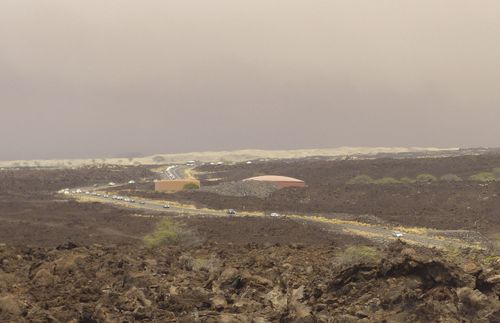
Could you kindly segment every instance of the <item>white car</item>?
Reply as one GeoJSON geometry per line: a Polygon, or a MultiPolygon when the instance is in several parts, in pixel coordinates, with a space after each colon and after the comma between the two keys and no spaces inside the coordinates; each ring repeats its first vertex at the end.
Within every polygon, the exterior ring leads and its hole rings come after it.
{"type": "Polygon", "coordinates": [[[170,208],[170,205],[169,204],[165,204],[164,206],[163,204],[163,208],[168,209],[170,208]]]}
{"type": "Polygon", "coordinates": [[[127,183],[130,184],[134,184],[137,183],[133,180],[131,180],[127,183]]]}
{"type": "Polygon", "coordinates": [[[403,233],[399,231],[394,231],[392,234],[393,237],[399,238],[403,237],[403,233]]]}
{"type": "Polygon", "coordinates": [[[115,186],[117,184],[113,182],[111,182],[107,185],[111,186],[115,186]]]}
{"type": "Polygon", "coordinates": [[[270,216],[273,217],[278,217],[281,216],[277,213],[271,213],[270,216]]]}

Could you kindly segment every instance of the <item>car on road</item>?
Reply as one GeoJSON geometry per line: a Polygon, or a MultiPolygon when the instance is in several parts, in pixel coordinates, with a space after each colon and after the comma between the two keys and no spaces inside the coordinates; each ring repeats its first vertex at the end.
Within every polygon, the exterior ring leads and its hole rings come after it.
{"type": "Polygon", "coordinates": [[[170,205],[169,204],[165,204],[164,206],[163,204],[163,208],[168,209],[170,208],[170,205]]]}
{"type": "Polygon", "coordinates": [[[394,231],[392,234],[393,237],[399,238],[403,237],[403,233],[399,231],[394,231]]]}
{"type": "Polygon", "coordinates": [[[281,215],[279,214],[274,212],[269,215],[272,217],[278,217],[281,215]]]}
{"type": "Polygon", "coordinates": [[[228,209],[226,213],[229,215],[236,215],[236,211],[233,209],[228,209]]]}
{"type": "Polygon", "coordinates": [[[134,184],[137,183],[133,180],[131,180],[127,183],[130,184],[134,184]]]}
{"type": "Polygon", "coordinates": [[[108,185],[110,186],[114,186],[117,184],[113,182],[109,182],[108,185]]]}
{"type": "Polygon", "coordinates": [[[139,204],[144,205],[145,203],[145,201],[139,201],[139,204]]]}

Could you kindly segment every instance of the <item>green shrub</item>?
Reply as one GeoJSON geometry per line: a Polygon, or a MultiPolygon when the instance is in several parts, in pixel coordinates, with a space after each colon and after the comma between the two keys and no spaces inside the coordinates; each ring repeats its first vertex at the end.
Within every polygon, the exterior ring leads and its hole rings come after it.
{"type": "Polygon", "coordinates": [[[462,181],[462,178],[454,174],[446,174],[440,177],[441,182],[442,181],[449,182],[457,182],[462,181]]]}
{"type": "Polygon", "coordinates": [[[401,183],[408,184],[412,184],[416,182],[415,179],[414,179],[407,177],[403,177],[399,180],[401,183]]]}
{"type": "Polygon", "coordinates": [[[389,184],[398,184],[402,183],[398,180],[392,177],[385,177],[383,178],[374,180],[373,183],[376,184],[382,185],[389,184]]]}
{"type": "Polygon", "coordinates": [[[496,179],[495,174],[492,172],[480,172],[469,177],[469,179],[470,181],[487,182],[495,181],[496,179]]]}
{"type": "Polygon", "coordinates": [[[168,219],[164,219],[159,222],[154,232],[145,236],[143,240],[146,246],[152,248],[164,244],[169,243],[173,243],[177,242],[178,238],[179,230],[179,226],[175,223],[168,219]]]}
{"type": "Polygon", "coordinates": [[[343,266],[348,266],[362,263],[365,264],[373,264],[377,263],[381,260],[381,256],[378,250],[373,247],[367,246],[350,246],[339,254],[337,255],[336,260],[337,264],[343,266]]]}
{"type": "Polygon", "coordinates": [[[421,183],[427,183],[436,182],[437,180],[437,179],[434,175],[430,174],[419,174],[416,178],[416,182],[421,183]]]}
{"type": "Polygon", "coordinates": [[[201,188],[195,183],[188,183],[184,185],[183,189],[186,190],[192,190],[201,188]]]}
{"type": "Polygon", "coordinates": [[[349,184],[373,184],[374,182],[374,181],[370,176],[366,175],[358,175],[356,176],[347,182],[349,184]]]}

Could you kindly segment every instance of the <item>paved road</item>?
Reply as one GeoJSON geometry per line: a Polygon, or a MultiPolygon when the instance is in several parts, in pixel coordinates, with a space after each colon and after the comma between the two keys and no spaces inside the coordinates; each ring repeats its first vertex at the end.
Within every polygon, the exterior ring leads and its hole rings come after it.
{"type": "Polygon", "coordinates": [[[170,166],[169,166],[165,169],[164,176],[168,179],[174,180],[179,179],[183,179],[184,177],[184,171],[189,167],[185,165],[172,165],[170,166]]]}
{"type": "MultiPolygon", "coordinates": [[[[328,217],[305,215],[286,215],[286,218],[306,223],[317,223],[324,224],[325,229],[335,232],[342,232],[350,234],[362,236],[380,243],[386,243],[398,239],[393,236],[394,229],[386,226],[361,223],[353,221],[346,221],[328,217]]],[[[137,198],[135,203],[126,202],[122,200],[116,200],[99,196],[80,194],[73,194],[74,197],[81,201],[86,201],[104,203],[126,208],[132,208],[146,210],[151,210],[179,215],[208,215],[218,217],[228,217],[225,211],[209,209],[197,209],[191,206],[183,206],[173,203],[162,201],[137,198]],[[165,204],[169,204],[170,208],[164,208],[165,204]]],[[[407,230],[399,228],[403,235],[400,239],[410,244],[414,244],[429,247],[433,247],[441,249],[459,248],[463,247],[486,248],[485,243],[481,238],[465,240],[450,236],[456,233],[456,231],[407,228],[407,230]]],[[[252,212],[238,212],[234,217],[270,217],[264,213],[252,212]]],[[[470,231],[470,237],[478,237],[480,236],[470,231]]],[[[102,195],[106,192],[98,192],[102,195]]]]}

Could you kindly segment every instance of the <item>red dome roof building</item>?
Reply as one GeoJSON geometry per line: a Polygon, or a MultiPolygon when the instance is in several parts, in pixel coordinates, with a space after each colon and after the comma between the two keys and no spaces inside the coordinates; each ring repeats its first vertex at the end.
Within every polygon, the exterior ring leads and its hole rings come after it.
{"type": "Polygon", "coordinates": [[[256,181],[272,183],[280,187],[280,188],[293,187],[305,187],[305,182],[301,180],[294,178],[283,176],[269,175],[265,175],[267,176],[261,176],[244,179],[243,181],[256,181]]]}

